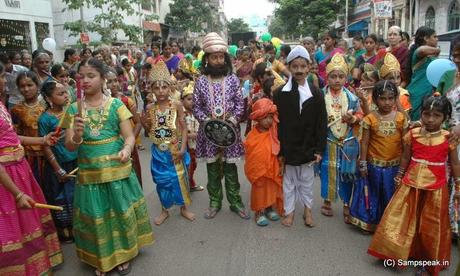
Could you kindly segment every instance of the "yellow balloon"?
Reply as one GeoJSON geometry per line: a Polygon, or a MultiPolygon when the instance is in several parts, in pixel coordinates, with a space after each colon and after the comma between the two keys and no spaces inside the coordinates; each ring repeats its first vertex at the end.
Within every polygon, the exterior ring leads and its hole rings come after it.
{"type": "Polygon", "coordinates": [[[203,54],[204,56],[204,52],[205,51],[201,50],[198,55],[198,60],[202,60],[203,54]]]}
{"type": "Polygon", "coordinates": [[[271,40],[272,43],[275,48],[278,48],[283,43],[282,40],[277,37],[273,37],[271,40]]]}

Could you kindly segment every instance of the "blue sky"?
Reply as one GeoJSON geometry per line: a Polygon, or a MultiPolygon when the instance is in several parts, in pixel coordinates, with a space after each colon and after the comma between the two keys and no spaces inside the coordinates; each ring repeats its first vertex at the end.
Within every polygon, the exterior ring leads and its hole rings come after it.
{"type": "Polygon", "coordinates": [[[248,20],[252,16],[257,16],[263,18],[267,17],[267,16],[272,14],[275,7],[274,4],[270,3],[266,0],[225,0],[224,5],[224,10],[228,20],[232,18],[242,18],[248,20]]]}

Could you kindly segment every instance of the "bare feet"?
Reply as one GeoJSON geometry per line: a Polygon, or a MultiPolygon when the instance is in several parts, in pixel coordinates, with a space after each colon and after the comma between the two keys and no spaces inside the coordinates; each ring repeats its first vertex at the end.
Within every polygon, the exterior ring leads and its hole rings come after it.
{"type": "Polygon", "coordinates": [[[104,276],[107,274],[103,272],[102,272],[99,270],[95,270],[95,275],[98,276],[104,276]]]}
{"type": "Polygon", "coordinates": [[[195,216],[192,212],[188,211],[186,207],[184,206],[182,206],[180,211],[182,216],[187,219],[191,221],[194,221],[195,220],[195,216]]]}
{"type": "Polygon", "coordinates": [[[305,207],[304,212],[304,221],[306,226],[311,228],[314,227],[313,219],[311,209],[307,207],[305,207]]]}
{"type": "Polygon", "coordinates": [[[332,202],[325,200],[322,207],[321,208],[321,214],[323,214],[325,216],[333,216],[333,212],[331,207],[331,203],[332,202]]]}
{"type": "Polygon", "coordinates": [[[347,224],[351,224],[350,210],[349,209],[348,205],[345,204],[343,208],[344,223],[345,222],[347,224]]]}
{"type": "Polygon", "coordinates": [[[169,214],[167,210],[163,209],[159,216],[154,220],[154,223],[157,225],[161,225],[169,216],[169,214]]]}
{"type": "Polygon", "coordinates": [[[282,219],[281,224],[288,227],[292,226],[294,218],[294,212],[291,213],[287,215],[282,219]]]}
{"type": "Polygon", "coordinates": [[[117,271],[119,275],[126,275],[130,273],[131,271],[131,269],[130,262],[127,262],[122,264],[117,267],[117,271]]]}

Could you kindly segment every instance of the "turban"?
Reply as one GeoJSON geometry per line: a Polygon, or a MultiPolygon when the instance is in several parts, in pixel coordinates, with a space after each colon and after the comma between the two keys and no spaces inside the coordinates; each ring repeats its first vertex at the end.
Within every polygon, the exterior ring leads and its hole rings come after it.
{"type": "Polygon", "coordinates": [[[336,53],[332,58],[326,67],[326,73],[328,74],[333,71],[336,70],[340,71],[346,74],[348,74],[349,73],[348,66],[343,55],[339,53],[336,53]]]}
{"type": "Polygon", "coordinates": [[[302,46],[298,45],[289,53],[286,59],[286,62],[289,63],[293,60],[299,57],[303,58],[309,61],[310,61],[310,57],[308,51],[302,46]]]}
{"type": "Polygon", "coordinates": [[[227,52],[228,46],[226,42],[216,33],[215,32],[211,32],[204,37],[202,44],[203,52],[208,53],[227,52]]]}
{"type": "Polygon", "coordinates": [[[274,155],[278,155],[280,148],[280,143],[278,139],[278,135],[277,124],[279,123],[278,116],[277,108],[270,99],[266,98],[261,98],[255,102],[252,106],[252,111],[250,115],[250,120],[258,121],[266,117],[270,114],[273,114],[273,123],[269,130],[271,138],[272,144],[272,152],[274,155]]]}

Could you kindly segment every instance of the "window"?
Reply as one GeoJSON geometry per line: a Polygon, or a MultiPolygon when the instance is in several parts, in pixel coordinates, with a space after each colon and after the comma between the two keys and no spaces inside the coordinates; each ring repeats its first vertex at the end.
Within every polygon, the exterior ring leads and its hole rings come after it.
{"type": "Polygon", "coordinates": [[[451,3],[449,8],[448,11],[448,31],[459,29],[460,29],[460,8],[459,4],[456,0],[451,3]]]}
{"type": "Polygon", "coordinates": [[[425,26],[431,28],[431,29],[435,29],[435,11],[433,7],[431,5],[427,10],[425,16],[425,26]]]}

